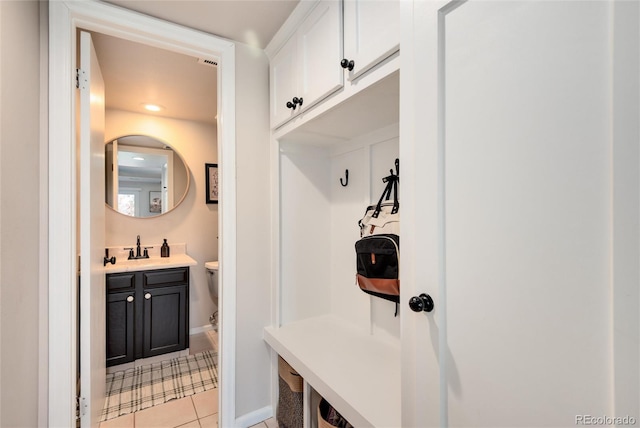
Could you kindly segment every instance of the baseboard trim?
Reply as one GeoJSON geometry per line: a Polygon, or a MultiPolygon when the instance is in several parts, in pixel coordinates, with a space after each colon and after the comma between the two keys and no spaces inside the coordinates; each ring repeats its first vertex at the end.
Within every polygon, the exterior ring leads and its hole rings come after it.
{"type": "Polygon", "coordinates": [[[191,328],[189,331],[189,335],[192,335],[214,330],[214,328],[212,325],[208,324],[209,325],[203,325],[205,326],[191,328]]]}
{"type": "Polygon", "coordinates": [[[273,406],[266,406],[262,408],[241,416],[238,419],[237,417],[235,426],[242,428],[247,428],[257,424],[274,416],[273,410],[273,406]]]}

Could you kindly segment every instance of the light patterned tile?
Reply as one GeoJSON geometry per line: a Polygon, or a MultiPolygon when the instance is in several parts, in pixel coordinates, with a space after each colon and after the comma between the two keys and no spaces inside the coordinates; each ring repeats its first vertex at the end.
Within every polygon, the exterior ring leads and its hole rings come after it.
{"type": "Polygon", "coordinates": [[[135,428],[173,428],[198,419],[190,396],[181,399],[175,400],[134,413],[135,419],[135,428]]]}
{"type": "Polygon", "coordinates": [[[193,395],[191,397],[193,401],[198,417],[201,418],[218,413],[218,389],[217,388],[193,395]]]}
{"type": "Polygon", "coordinates": [[[201,428],[218,428],[218,415],[216,412],[216,414],[208,416],[204,418],[199,419],[200,424],[201,428]]]}
{"type": "Polygon", "coordinates": [[[257,424],[250,427],[248,428],[266,428],[266,426],[264,422],[261,422],[257,424]]]}
{"type": "Polygon", "coordinates": [[[264,421],[265,425],[266,423],[267,428],[279,428],[278,425],[277,421],[275,417],[273,417],[264,421]]]}
{"type": "Polygon", "coordinates": [[[100,423],[99,428],[134,428],[134,414],[132,413],[130,414],[111,419],[100,423]]]}
{"type": "Polygon", "coordinates": [[[192,355],[208,350],[214,349],[213,345],[209,336],[205,333],[198,333],[190,336],[189,341],[189,353],[192,355]]]}
{"type": "Polygon", "coordinates": [[[183,425],[181,425],[178,427],[175,428],[201,428],[201,426],[198,420],[194,420],[196,421],[193,421],[183,425]]]}

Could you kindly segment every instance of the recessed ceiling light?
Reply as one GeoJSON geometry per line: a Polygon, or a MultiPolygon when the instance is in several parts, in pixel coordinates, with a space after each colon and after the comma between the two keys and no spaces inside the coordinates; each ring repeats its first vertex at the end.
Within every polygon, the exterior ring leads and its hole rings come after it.
{"type": "Polygon", "coordinates": [[[132,158],[133,160],[144,161],[145,159],[143,157],[137,156],[132,158]]]}
{"type": "Polygon", "coordinates": [[[164,109],[164,107],[160,106],[160,105],[148,103],[144,103],[143,106],[146,110],[154,112],[158,112],[164,109]]]}

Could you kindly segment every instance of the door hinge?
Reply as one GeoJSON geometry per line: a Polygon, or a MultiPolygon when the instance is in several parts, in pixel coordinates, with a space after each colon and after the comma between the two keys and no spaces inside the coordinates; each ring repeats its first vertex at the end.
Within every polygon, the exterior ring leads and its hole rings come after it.
{"type": "Polygon", "coordinates": [[[86,407],[87,407],[85,398],[77,396],[76,399],[76,420],[80,420],[82,416],[86,415],[86,407]]]}
{"type": "Polygon", "coordinates": [[[87,81],[86,77],[86,73],[84,70],[80,69],[76,69],[76,88],[80,88],[84,89],[86,86],[87,81]]]}

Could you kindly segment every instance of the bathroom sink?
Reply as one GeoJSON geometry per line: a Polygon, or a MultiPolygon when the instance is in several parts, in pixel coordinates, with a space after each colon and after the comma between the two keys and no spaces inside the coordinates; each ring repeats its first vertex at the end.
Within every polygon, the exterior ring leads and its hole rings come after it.
{"type": "Polygon", "coordinates": [[[198,263],[192,258],[186,254],[176,254],[169,257],[152,257],[144,259],[136,259],[128,260],[124,257],[118,258],[115,264],[108,264],[105,268],[105,273],[112,273],[149,270],[158,269],[187,266],[194,266],[198,263]]]}

